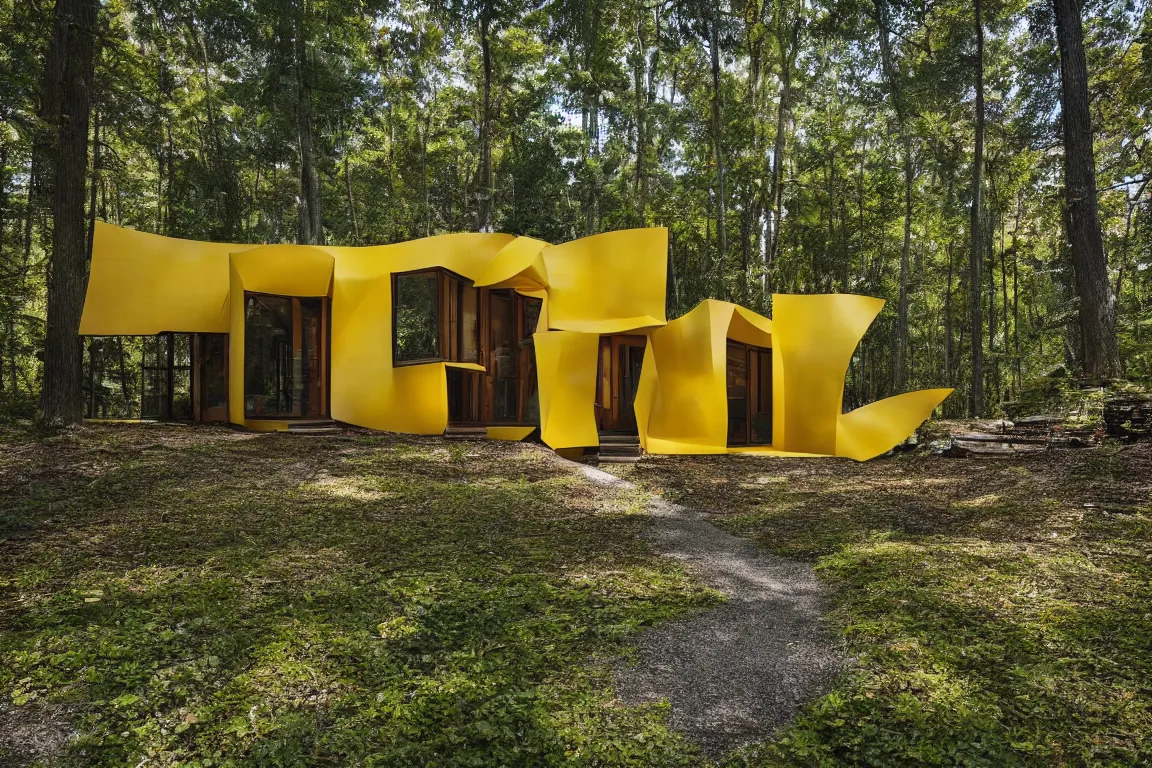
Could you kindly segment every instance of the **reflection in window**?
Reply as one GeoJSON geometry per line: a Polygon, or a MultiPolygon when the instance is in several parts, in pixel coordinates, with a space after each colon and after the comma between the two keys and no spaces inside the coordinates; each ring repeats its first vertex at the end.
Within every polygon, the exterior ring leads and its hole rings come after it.
{"type": "Polygon", "coordinates": [[[493,419],[498,420],[516,420],[518,416],[518,359],[515,328],[515,306],[512,293],[492,292],[490,296],[490,319],[492,334],[492,370],[494,381],[493,419]]]}
{"type": "Polygon", "coordinates": [[[395,318],[394,337],[395,358],[397,362],[405,362],[440,359],[440,323],[438,301],[438,272],[431,271],[418,273],[396,275],[394,282],[394,314],[395,318]]]}
{"type": "Polygon", "coordinates": [[[727,342],[727,387],[728,409],[728,444],[744,444],[748,442],[747,431],[747,367],[746,348],[740,343],[727,342]]]}
{"type": "Polygon", "coordinates": [[[479,356],[479,289],[462,282],[459,289],[460,303],[460,350],[459,361],[466,362],[478,362],[479,356]]]}
{"type": "Polygon", "coordinates": [[[219,408],[227,405],[228,386],[227,377],[228,334],[207,334],[201,336],[201,384],[202,388],[201,405],[202,409],[219,408]]]}
{"type": "Polygon", "coordinates": [[[398,364],[440,361],[463,362],[480,362],[479,329],[479,291],[469,280],[441,268],[436,268],[413,273],[395,274],[393,278],[394,318],[393,347],[394,363],[398,364]]]}
{"type": "Polygon", "coordinates": [[[248,294],[246,298],[245,321],[245,410],[249,417],[291,415],[293,384],[292,323],[292,300],[286,297],[248,294]]]}

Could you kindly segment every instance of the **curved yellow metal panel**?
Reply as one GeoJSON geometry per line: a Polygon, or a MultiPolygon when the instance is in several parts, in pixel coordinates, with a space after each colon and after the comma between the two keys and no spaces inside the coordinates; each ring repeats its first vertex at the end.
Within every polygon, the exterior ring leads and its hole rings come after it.
{"type": "Polygon", "coordinates": [[[596,388],[597,354],[599,347],[599,335],[568,331],[537,332],[533,337],[537,362],[542,440],[551,448],[572,448],[598,445],[599,440],[594,407],[596,388]]]}
{"type": "Polygon", "coordinates": [[[532,426],[510,426],[506,427],[498,426],[489,426],[486,430],[486,435],[489,439],[509,441],[521,441],[528,437],[536,428],[532,426]]]}
{"type": "Polygon", "coordinates": [[[728,328],[727,337],[743,343],[761,347],[772,347],[772,325],[771,320],[741,306],[733,305],[734,310],[728,328]]]}
{"type": "Polygon", "coordinates": [[[230,254],[230,260],[240,278],[244,291],[288,296],[309,297],[329,296],[333,273],[334,257],[328,250],[320,247],[292,245],[268,245],[230,254]]]}
{"type": "Polygon", "coordinates": [[[335,256],[332,296],[331,385],[331,415],[334,419],[375,429],[426,434],[442,434],[447,424],[447,397],[445,363],[392,367],[392,314],[391,273],[441,266],[472,280],[479,276],[490,260],[514,238],[508,235],[482,233],[445,235],[385,246],[331,249],[335,256]]]}
{"type": "Polygon", "coordinates": [[[243,284],[234,263],[229,259],[230,291],[228,297],[229,336],[228,385],[229,390],[228,403],[229,422],[239,425],[245,424],[244,374],[245,324],[244,291],[243,284]]]}
{"type": "Polygon", "coordinates": [[[476,286],[490,286],[513,287],[525,290],[539,290],[548,286],[548,275],[541,251],[549,245],[547,242],[527,237],[517,237],[502,248],[486,266],[475,281],[476,286]]]}
{"type": "Polygon", "coordinates": [[[953,390],[943,388],[909,392],[871,403],[839,416],[837,420],[837,432],[836,455],[863,461],[885,453],[903,441],[922,424],[953,390]]]}
{"type": "Polygon", "coordinates": [[[650,333],[637,399],[637,417],[643,447],[651,453],[721,453],[726,451],[727,416],[725,337],[732,316],[733,304],[707,299],[691,311],[650,333]]]}
{"type": "Polygon", "coordinates": [[[667,260],[667,230],[662,228],[624,230],[600,234],[543,249],[543,259],[547,269],[549,299],[549,328],[563,330],[576,330],[588,333],[612,333],[663,324],[666,320],[665,312],[667,260]]]}
{"type": "Polygon", "coordinates": [[[240,244],[210,243],[165,237],[123,228],[97,221],[93,246],[93,255],[80,329],[80,335],[149,335],[167,331],[218,333],[228,332],[229,254],[254,247],[240,244]]]}
{"type": "Polygon", "coordinates": [[[639,438],[642,449],[647,452],[651,452],[648,446],[648,438],[649,424],[656,396],[660,386],[653,344],[650,337],[645,349],[640,379],[637,386],[634,402],[634,409],[639,438]]]}
{"type": "Polygon", "coordinates": [[[842,413],[844,382],[851,356],[868,327],[884,305],[882,299],[846,294],[794,295],[774,294],[773,299],[773,335],[774,427],[773,444],[776,448],[793,452],[836,455],[837,418],[842,413]]]}

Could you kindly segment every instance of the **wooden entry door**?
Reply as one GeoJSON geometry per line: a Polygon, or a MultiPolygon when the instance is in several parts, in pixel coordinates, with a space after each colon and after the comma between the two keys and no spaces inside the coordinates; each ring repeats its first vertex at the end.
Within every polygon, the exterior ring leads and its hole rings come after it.
{"type": "Polygon", "coordinates": [[[726,379],[728,410],[728,445],[772,444],[772,349],[753,346],[729,340],[727,344],[727,360],[726,379]]]}
{"type": "Polygon", "coordinates": [[[637,433],[634,403],[640,380],[647,340],[645,336],[633,335],[601,336],[598,364],[596,408],[598,429],[603,432],[625,432],[631,434],[637,433]]]}
{"type": "Polygon", "coordinates": [[[448,426],[473,426],[482,424],[480,396],[482,388],[482,373],[475,371],[448,367],[447,372],[448,404],[448,426]]]}

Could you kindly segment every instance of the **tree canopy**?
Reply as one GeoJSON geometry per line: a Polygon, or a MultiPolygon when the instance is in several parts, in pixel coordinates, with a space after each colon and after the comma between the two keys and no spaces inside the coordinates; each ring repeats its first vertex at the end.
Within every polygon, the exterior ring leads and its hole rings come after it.
{"type": "MultiPolygon", "coordinates": [[[[680,315],[705,297],[729,299],[769,313],[772,292],[853,292],[890,300],[850,365],[847,407],[914,387],[957,386],[949,412],[991,412],[1052,371],[1152,378],[1152,238],[1148,189],[1152,55],[1145,57],[1147,4],[1105,0],[986,0],[977,6],[956,0],[716,0],[400,0],[106,0],[96,18],[85,216],[172,236],[221,241],[381,244],[452,231],[496,230],[557,241],[638,225],[670,228],[668,315],[680,315]],[[1086,77],[1082,103],[1066,34],[1079,21],[1086,77]],[[1084,232],[1086,194],[1098,203],[1099,252],[1084,232]],[[1120,369],[1099,360],[1113,331],[1120,369]]],[[[48,77],[55,19],[49,3],[0,0],[0,398],[7,413],[31,413],[42,387],[54,226],[52,169],[58,150],[48,77]]]]}

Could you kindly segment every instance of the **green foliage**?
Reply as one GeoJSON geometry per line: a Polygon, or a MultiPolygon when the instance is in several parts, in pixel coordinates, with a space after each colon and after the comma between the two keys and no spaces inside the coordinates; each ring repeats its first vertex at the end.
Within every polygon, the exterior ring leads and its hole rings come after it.
{"type": "Polygon", "coordinates": [[[0,690],[17,707],[68,712],[80,738],[51,765],[243,765],[678,765],[692,762],[692,751],[667,725],[663,707],[624,708],[612,699],[610,661],[641,627],[714,603],[714,595],[691,584],[679,569],[649,553],[638,494],[597,488],[538,451],[500,443],[445,448],[433,441],[368,438],[323,440],[241,435],[227,430],[99,427],[41,441],[7,433],[0,477],[12,491],[1,522],[10,538],[1,570],[0,690]]]}
{"type": "Polygon", "coordinates": [[[1145,444],[1122,450],[1113,447],[991,462],[909,454],[865,463],[710,457],[708,462],[664,456],[635,466],[632,478],[681,502],[714,510],[715,521],[789,557],[814,558],[833,605],[831,619],[855,661],[830,694],[812,703],[772,742],[753,746],[727,758],[729,766],[1129,766],[1149,763],[1152,708],[1147,682],[1152,672],[1152,560],[1147,556],[1152,534],[1147,478],[1152,477],[1152,450],[1145,444]]]}
{"type": "MultiPolygon", "coordinates": [[[[101,118],[93,174],[96,218],[167,235],[224,241],[294,242],[301,232],[302,119],[309,127],[327,243],[374,244],[476,228],[481,205],[490,206],[492,228],[556,242],[611,229],[653,225],[670,228],[668,314],[678,316],[707,296],[732,299],[768,312],[771,292],[849,291],[890,300],[850,366],[846,399],[850,408],[893,392],[895,342],[907,338],[903,387],[958,386],[945,408],[952,417],[966,410],[971,348],[967,263],[973,158],[974,21],[970,2],[720,3],[644,3],[637,0],[415,2],[114,0],[102,3],[94,108],[101,118]],[[905,193],[911,197],[908,328],[898,318],[905,193]],[[892,73],[882,71],[876,10],[882,4],[891,28],[892,73]],[[483,141],[493,157],[492,188],[481,189],[483,141]],[[712,79],[709,23],[718,25],[718,71],[712,79]],[[481,57],[481,19],[489,30],[490,72],[481,57]],[[912,176],[905,190],[903,140],[909,135],[912,176]],[[484,89],[490,91],[489,131],[481,131],[484,89]]],[[[988,247],[981,286],[988,410],[1017,399],[1024,388],[1060,365],[1077,372],[1082,355],[1072,270],[1062,220],[1058,66],[1048,2],[984,4],[987,119],[984,190],[988,247]]],[[[1152,374],[1152,314],[1146,105],[1152,84],[1141,7],[1106,1],[1084,6],[1102,224],[1117,301],[1119,342],[1128,377],[1146,381],[1152,374]]],[[[38,395],[44,331],[44,277],[52,233],[47,201],[36,198],[39,88],[49,15],[10,0],[0,1],[0,402],[4,412],[23,414],[38,395]]]]}

